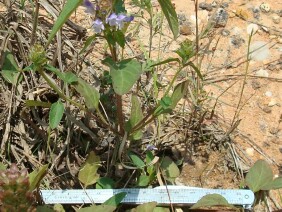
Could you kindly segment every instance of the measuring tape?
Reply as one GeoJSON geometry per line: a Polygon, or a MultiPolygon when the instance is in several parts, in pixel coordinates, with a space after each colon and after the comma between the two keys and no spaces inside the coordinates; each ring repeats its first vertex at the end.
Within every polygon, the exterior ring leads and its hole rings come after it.
{"type": "Polygon", "coordinates": [[[153,189],[151,188],[138,189],[136,188],[114,189],[88,189],[84,190],[80,189],[66,190],[41,190],[42,198],[45,204],[55,204],[59,203],[64,204],[82,204],[99,203],[103,203],[110,198],[116,194],[123,192],[127,193],[126,197],[123,199],[122,203],[133,204],[140,204],[154,201],[162,205],[171,204],[193,205],[204,196],[208,194],[218,194],[223,196],[227,200],[229,204],[236,205],[241,205],[246,208],[250,208],[254,201],[254,194],[251,190],[237,189],[207,189],[194,187],[176,186],[168,186],[167,189],[164,185],[153,189]]]}

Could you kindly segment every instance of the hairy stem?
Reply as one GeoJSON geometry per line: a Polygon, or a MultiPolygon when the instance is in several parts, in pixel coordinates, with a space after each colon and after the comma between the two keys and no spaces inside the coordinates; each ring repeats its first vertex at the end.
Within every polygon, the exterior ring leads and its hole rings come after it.
{"type": "Polygon", "coordinates": [[[243,94],[245,87],[245,86],[247,79],[249,67],[250,61],[250,45],[252,37],[252,32],[251,35],[250,35],[248,40],[247,55],[247,59],[245,71],[242,87],[240,94],[239,100],[236,108],[236,111],[233,118],[231,125],[233,125],[236,119],[239,115],[240,111],[240,105],[242,100],[243,94]]]}
{"type": "Polygon", "coordinates": [[[36,40],[36,32],[38,23],[39,9],[39,4],[38,0],[36,0],[35,3],[35,9],[34,18],[32,31],[31,38],[31,45],[29,46],[33,46],[36,40]]]}

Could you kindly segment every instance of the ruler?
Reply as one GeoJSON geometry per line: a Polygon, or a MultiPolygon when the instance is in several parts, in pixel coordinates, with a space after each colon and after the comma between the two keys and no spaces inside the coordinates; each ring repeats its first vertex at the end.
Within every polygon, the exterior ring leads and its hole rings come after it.
{"type": "Polygon", "coordinates": [[[141,188],[139,189],[135,188],[113,189],[88,189],[84,190],[80,189],[66,190],[41,190],[42,198],[45,204],[80,204],[99,203],[103,203],[114,195],[123,192],[127,193],[126,197],[123,199],[122,203],[131,204],[140,204],[148,202],[156,201],[160,205],[174,204],[189,205],[193,205],[200,199],[204,196],[208,194],[219,194],[223,196],[230,204],[235,205],[241,205],[246,208],[250,208],[254,201],[254,194],[251,190],[239,189],[209,189],[193,187],[179,186],[168,186],[167,188],[164,186],[153,188],[141,188]]]}

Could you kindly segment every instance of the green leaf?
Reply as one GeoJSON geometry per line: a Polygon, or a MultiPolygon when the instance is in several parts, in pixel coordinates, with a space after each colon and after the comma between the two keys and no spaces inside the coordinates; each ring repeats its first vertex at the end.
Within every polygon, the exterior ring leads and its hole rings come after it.
{"type": "Polygon", "coordinates": [[[124,13],[126,14],[127,12],[125,8],[124,1],[125,0],[114,0],[114,6],[113,4],[115,13],[119,14],[120,13],[124,13]]]}
{"type": "Polygon", "coordinates": [[[190,209],[196,209],[205,207],[218,206],[225,206],[229,207],[234,208],[234,206],[230,205],[226,199],[222,196],[218,194],[210,194],[203,196],[197,203],[193,205],[190,209]]]}
{"type": "Polygon", "coordinates": [[[83,0],[67,0],[67,1],[62,10],[58,18],[54,24],[54,25],[50,34],[49,35],[48,40],[46,46],[48,46],[51,42],[52,40],[63,25],[68,19],[76,8],[81,5],[81,4],[83,0]]]}
{"type": "Polygon", "coordinates": [[[39,107],[37,106],[41,107],[50,108],[52,104],[49,102],[45,102],[33,100],[26,100],[25,102],[26,106],[31,107],[39,107]]]}
{"type": "Polygon", "coordinates": [[[154,208],[153,212],[170,212],[170,209],[169,208],[161,207],[157,207],[155,208],[154,208]]]}
{"type": "Polygon", "coordinates": [[[203,77],[200,71],[197,66],[193,65],[195,64],[191,62],[188,63],[184,66],[188,65],[192,67],[200,79],[203,80],[203,77]]]}
{"type": "Polygon", "coordinates": [[[162,161],[160,166],[163,171],[164,176],[167,180],[172,181],[174,181],[176,177],[177,178],[180,174],[180,172],[176,164],[167,156],[165,156],[162,161]]]}
{"type": "Polygon", "coordinates": [[[133,153],[129,151],[128,154],[128,155],[132,161],[135,166],[141,169],[145,167],[145,163],[136,155],[133,153]]]}
{"type": "Polygon", "coordinates": [[[17,84],[19,74],[20,74],[18,65],[17,64],[12,53],[8,51],[5,51],[4,54],[4,61],[1,72],[0,72],[3,77],[7,82],[12,84],[15,85],[17,84]]]}
{"type": "Polygon", "coordinates": [[[188,39],[185,40],[181,43],[179,48],[175,51],[181,58],[182,60],[182,64],[184,64],[191,58],[195,55],[194,46],[193,47],[193,42],[188,39]]]}
{"type": "Polygon", "coordinates": [[[6,170],[6,165],[4,165],[1,161],[0,163],[0,171],[6,170]]]}
{"type": "Polygon", "coordinates": [[[140,175],[138,178],[137,182],[137,186],[143,187],[147,187],[148,186],[150,181],[150,177],[146,175],[140,175]]]}
{"type": "Polygon", "coordinates": [[[92,43],[96,38],[96,35],[91,35],[93,36],[88,37],[85,42],[83,47],[79,53],[79,55],[85,52],[85,51],[92,43]]]}
{"type": "Polygon", "coordinates": [[[105,205],[93,205],[93,206],[82,208],[77,211],[79,212],[114,212],[116,208],[115,206],[105,205]]]}
{"type": "Polygon", "coordinates": [[[246,184],[254,193],[262,189],[263,187],[272,182],[273,178],[273,173],[271,168],[267,162],[263,160],[258,160],[250,169],[246,177],[245,182],[246,184]]]}
{"type": "Polygon", "coordinates": [[[98,108],[100,95],[98,91],[92,86],[90,85],[82,79],[80,78],[78,78],[78,80],[76,84],[74,86],[77,91],[78,92],[84,97],[86,106],[90,109],[96,109],[98,108]]]}
{"type": "Polygon", "coordinates": [[[114,181],[113,179],[106,177],[101,177],[103,178],[99,178],[97,181],[96,188],[105,189],[113,189],[114,187],[115,182],[114,181]]]}
{"type": "Polygon", "coordinates": [[[166,18],[168,22],[170,28],[174,36],[174,39],[176,39],[179,33],[179,25],[177,15],[173,5],[172,6],[171,0],[158,0],[159,3],[166,18]]]}
{"type": "Polygon", "coordinates": [[[282,188],[282,177],[279,177],[275,178],[275,179],[264,186],[262,186],[260,190],[269,190],[278,189],[282,188]]]}
{"type": "Polygon", "coordinates": [[[100,162],[100,158],[101,157],[97,156],[93,151],[89,153],[89,155],[86,160],[79,172],[78,177],[79,181],[84,184],[85,189],[86,187],[95,183],[96,183],[99,178],[99,174],[97,172],[100,162]]]}
{"type": "Polygon", "coordinates": [[[39,169],[34,170],[33,172],[29,174],[29,182],[30,184],[29,191],[33,191],[34,189],[39,188],[37,187],[41,184],[40,183],[43,178],[47,173],[48,168],[48,164],[47,164],[43,166],[38,168],[39,169]]]}
{"type": "Polygon", "coordinates": [[[62,72],[58,69],[49,64],[45,64],[44,67],[45,69],[54,73],[61,79],[64,80],[64,76],[62,72]]]}
{"type": "Polygon", "coordinates": [[[49,118],[49,125],[51,129],[53,129],[57,128],[63,116],[64,112],[64,105],[59,99],[57,102],[52,104],[50,109],[49,118]]]}
{"type": "Polygon", "coordinates": [[[37,206],[36,208],[36,212],[54,212],[54,210],[49,206],[45,205],[43,206],[37,206]]]}
{"type": "Polygon", "coordinates": [[[171,102],[172,102],[170,106],[171,109],[174,109],[179,101],[187,94],[188,86],[189,86],[189,82],[187,79],[186,81],[179,83],[175,88],[171,97],[171,102]]]}
{"type": "Polygon", "coordinates": [[[64,80],[63,81],[67,83],[71,84],[78,81],[78,77],[73,73],[71,72],[65,72],[64,75],[64,80]]]}
{"type": "Polygon", "coordinates": [[[154,156],[152,152],[151,151],[147,151],[146,154],[146,164],[150,164],[154,158],[154,156]]]}
{"type": "Polygon", "coordinates": [[[123,48],[125,47],[126,40],[125,39],[124,33],[120,30],[116,30],[118,31],[114,31],[113,35],[116,42],[123,48]]]}
{"type": "Polygon", "coordinates": [[[64,207],[60,204],[55,204],[53,208],[55,212],[65,212],[64,207]]]}
{"type": "MultiPolygon", "coordinates": [[[[126,125],[127,129],[125,130],[129,131],[137,124],[143,119],[143,115],[140,102],[137,96],[138,95],[132,95],[131,100],[131,112],[129,120],[126,125]]],[[[133,140],[137,140],[141,139],[143,134],[141,129],[132,134],[132,138],[133,140]]]]}
{"type": "Polygon", "coordinates": [[[46,69],[54,73],[62,80],[66,83],[72,84],[73,83],[78,81],[78,77],[73,73],[72,72],[68,72],[64,73],[59,70],[56,68],[48,64],[47,64],[43,67],[46,69]]]}
{"type": "Polygon", "coordinates": [[[135,59],[129,59],[123,60],[117,63],[115,63],[111,58],[107,58],[102,62],[104,63],[108,66],[110,67],[110,74],[112,78],[114,91],[119,95],[121,95],[125,94],[130,91],[130,90],[139,78],[143,71],[142,72],[142,67],[140,62],[139,62],[135,59]]]}
{"type": "Polygon", "coordinates": [[[158,202],[148,202],[150,203],[146,203],[142,204],[131,210],[131,212],[153,212],[156,207],[157,203],[158,202]]]}
{"type": "MultiPolygon", "coordinates": [[[[146,154],[146,158],[145,160],[147,165],[151,163],[153,161],[154,157],[153,153],[151,151],[147,151],[146,154]]],[[[155,166],[153,165],[149,165],[151,166],[147,166],[147,171],[150,176],[151,179],[154,178],[155,174],[155,166]]]]}
{"type": "Polygon", "coordinates": [[[108,199],[108,200],[103,203],[103,205],[116,206],[116,207],[120,204],[127,194],[126,192],[123,192],[116,194],[112,197],[108,199]]]}
{"type": "Polygon", "coordinates": [[[166,96],[162,98],[160,102],[160,106],[161,105],[163,109],[169,109],[171,107],[172,103],[172,99],[170,97],[166,96]]]}
{"type": "Polygon", "coordinates": [[[170,58],[166,59],[163,61],[151,64],[150,67],[153,67],[165,64],[172,62],[176,62],[180,63],[179,59],[177,58],[170,58]]]}
{"type": "Polygon", "coordinates": [[[159,116],[159,115],[167,113],[171,113],[172,111],[169,107],[166,109],[165,110],[161,104],[155,109],[155,110],[153,114],[154,114],[155,117],[159,116]]]}

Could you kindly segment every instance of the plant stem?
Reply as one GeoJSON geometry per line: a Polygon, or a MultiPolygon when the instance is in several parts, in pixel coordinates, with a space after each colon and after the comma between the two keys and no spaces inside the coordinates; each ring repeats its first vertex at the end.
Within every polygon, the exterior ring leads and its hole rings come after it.
{"type": "Polygon", "coordinates": [[[236,108],[236,111],[233,118],[233,119],[231,123],[231,127],[234,124],[235,120],[238,116],[240,112],[240,109],[239,109],[242,99],[245,86],[247,79],[249,67],[250,61],[250,45],[252,37],[252,32],[251,35],[250,35],[248,40],[247,55],[247,59],[245,71],[243,83],[242,88],[240,94],[239,100],[236,108]]]}
{"type": "MultiPolygon", "coordinates": [[[[124,122],[123,111],[122,96],[117,94],[116,95],[116,100],[117,116],[117,131],[120,132],[121,135],[124,135],[124,122]]],[[[112,58],[116,63],[118,61],[117,54],[117,50],[115,46],[112,46],[109,44],[111,50],[112,58]]]]}
{"type": "Polygon", "coordinates": [[[97,113],[100,120],[97,119],[92,113],[88,111],[88,109],[84,107],[80,104],[76,102],[68,97],[55,85],[53,83],[47,76],[42,69],[43,68],[38,68],[37,70],[39,73],[53,90],[58,94],[60,98],[64,99],[64,100],[69,102],[76,106],[80,109],[84,111],[89,115],[93,117],[98,121],[101,121],[103,125],[110,128],[111,129],[115,132],[110,125],[105,119],[98,108],[97,109],[97,113]]]}
{"type": "Polygon", "coordinates": [[[117,114],[118,126],[118,130],[122,136],[124,133],[124,121],[123,116],[122,105],[123,107],[122,100],[122,96],[117,94],[116,93],[116,98],[117,114]]]}
{"type": "Polygon", "coordinates": [[[33,46],[35,42],[36,38],[36,32],[38,23],[39,9],[39,5],[38,0],[36,0],[35,3],[35,9],[34,18],[32,31],[31,38],[30,46],[33,46]]]}

